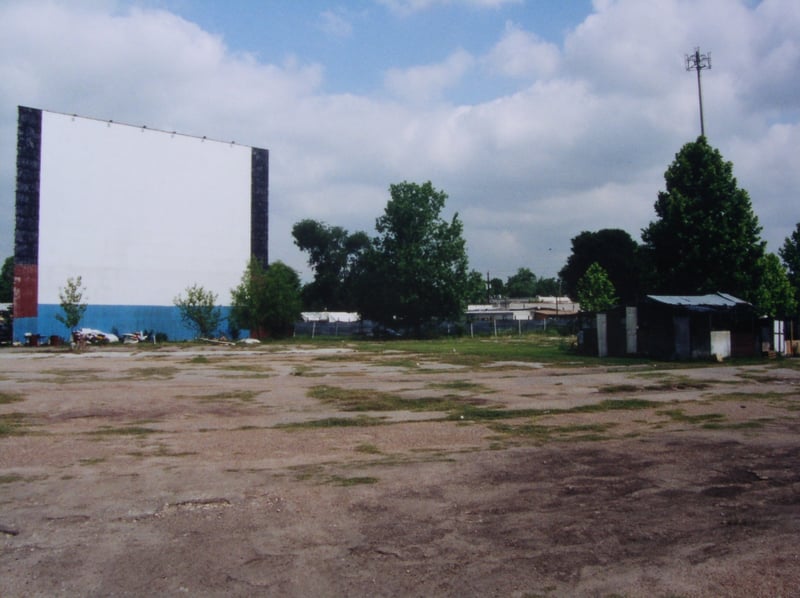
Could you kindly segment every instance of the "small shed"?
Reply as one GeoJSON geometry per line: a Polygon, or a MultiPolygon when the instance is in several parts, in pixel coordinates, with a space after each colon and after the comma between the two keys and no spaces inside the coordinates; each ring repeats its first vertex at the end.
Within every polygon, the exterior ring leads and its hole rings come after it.
{"type": "Polygon", "coordinates": [[[619,307],[596,315],[597,354],[621,356],[635,354],[661,359],[697,359],[756,356],[760,354],[760,334],[757,314],[750,303],[724,292],[702,295],[649,295],[635,306],[619,307]]]}

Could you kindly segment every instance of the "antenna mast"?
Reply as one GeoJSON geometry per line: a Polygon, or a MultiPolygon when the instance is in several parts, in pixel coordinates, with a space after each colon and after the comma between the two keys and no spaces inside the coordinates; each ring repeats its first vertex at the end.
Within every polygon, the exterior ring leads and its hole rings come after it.
{"type": "Polygon", "coordinates": [[[701,81],[701,69],[711,69],[711,57],[710,53],[706,54],[701,54],[698,46],[692,54],[686,55],[686,71],[696,70],[697,77],[700,117],[701,135],[705,136],[703,109],[701,81]]]}

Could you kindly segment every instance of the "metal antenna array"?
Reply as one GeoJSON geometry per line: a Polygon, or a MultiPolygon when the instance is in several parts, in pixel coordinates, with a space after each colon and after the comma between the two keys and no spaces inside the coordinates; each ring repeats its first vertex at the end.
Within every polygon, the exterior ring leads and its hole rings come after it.
{"type": "Polygon", "coordinates": [[[701,135],[705,136],[703,109],[701,81],[701,69],[711,69],[711,57],[710,53],[706,54],[701,54],[698,46],[693,53],[686,55],[686,71],[696,70],[697,76],[699,103],[701,131],[701,135]]]}

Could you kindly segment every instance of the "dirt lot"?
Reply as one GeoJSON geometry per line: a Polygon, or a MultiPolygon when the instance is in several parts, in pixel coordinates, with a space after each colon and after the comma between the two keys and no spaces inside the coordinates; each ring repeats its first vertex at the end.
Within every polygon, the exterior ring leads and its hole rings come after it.
{"type": "Polygon", "coordinates": [[[107,595],[350,596],[796,596],[800,594],[800,371],[794,361],[678,368],[673,364],[628,366],[467,362],[454,353],[423,357],[386,350],[356,351],[346,346],[257,349],[215,347],[91,350],[84,353],[8,350],[0,352],[0,596],[107,595]]]}

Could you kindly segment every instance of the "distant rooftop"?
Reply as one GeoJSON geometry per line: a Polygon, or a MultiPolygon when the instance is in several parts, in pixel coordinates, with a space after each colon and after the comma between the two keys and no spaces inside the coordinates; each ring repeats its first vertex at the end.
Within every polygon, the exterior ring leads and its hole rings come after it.
{"type": "Polygon", "coordinates": [[[750,305],[748,302],[728,294],[718,292],[718,293],[699,295],[648,295],[647,297],[652,300],[660,303],[677,306],[688,307],[733,307],[743,305],[750,305]]]}

